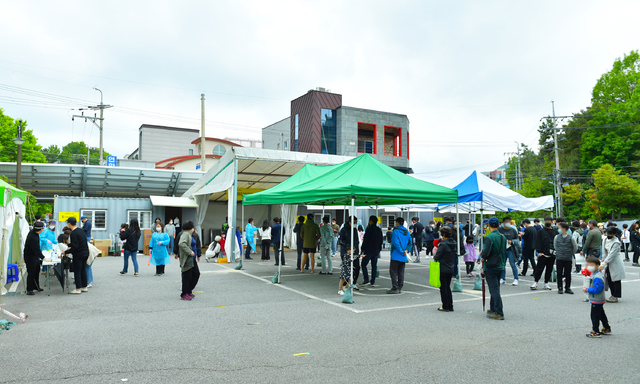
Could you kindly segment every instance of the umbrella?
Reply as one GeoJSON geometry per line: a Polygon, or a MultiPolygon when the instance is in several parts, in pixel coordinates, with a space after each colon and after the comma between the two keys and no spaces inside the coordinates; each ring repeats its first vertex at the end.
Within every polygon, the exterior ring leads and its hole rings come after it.
{"type": "Polygon", "coordinates": [[[56,276],[61,285],[64,294],[65,283],[65,280],[64,271],[62,263],[60,263],[53,266],[54,273],[56,276]]]}
{"type": "Polygon", "coordinates": [[[485,275],[486,274],[482,273],[482,293],[483,307],[483,311],[485,311],[486,299],[485,281],[485,275]]]}

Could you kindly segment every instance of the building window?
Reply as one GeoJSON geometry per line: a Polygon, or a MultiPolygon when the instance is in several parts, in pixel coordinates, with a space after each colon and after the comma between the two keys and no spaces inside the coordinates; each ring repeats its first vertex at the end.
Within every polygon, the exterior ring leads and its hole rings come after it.
{"type": "Polygon", "coordinates": [[[294,151],[298,151],[298,145],[299,127],[299,116],[300,115],[296,114],[294,120],[294,151]]]}
{"type": "Polygon", "coordinates": [[[216,145],[213,149],[213,155],[223,156],[226,152],[226,148],[224,146],[220,145],[216,145]]]}
{"type": "Polygon", "coordinates": [[[376,154],[376,126],[371,124],[358,123],[358,152],[363,153],[376,154]]]}
{"type": "Polygon", "coordinates": [[[321,109],[321,154],[337,154],[336,149],[336,111],[329,109],[321,109]]]}
{"type": "Polygon", "coordinates": [[[130,210],[127,212],[128,218],[129,223],[131,219],[137,219],[139,223],[140,229],[150,229],[152,222],[152,211],[148,210],[130,210]]]}
{"type": "Polygon", "coordinates": [[[384,126],[384,155],[391,156],[395,156],[399,157],[402,156],[401,147],[401,128],[397,127],[384,126]]]}
{"type": "Polygon", "coordinates": [[[384,214],[382,215],[381,216],[381,224],[382,228],[394,227],[395,223],[395,217],[394,215],[384,214]]]}
{"type": "Polygon", "coordinates": [[[92,230],[101,231],[106,231],[106,210],[81,210],[80,215],[82,216],[86,216],[88,220],[92,223],[92,230]]]}
{"type": "Polygon", "coordinates": [[[193,155],[193,149],[189,149],[189,154],[190,156],[193,155]]]}

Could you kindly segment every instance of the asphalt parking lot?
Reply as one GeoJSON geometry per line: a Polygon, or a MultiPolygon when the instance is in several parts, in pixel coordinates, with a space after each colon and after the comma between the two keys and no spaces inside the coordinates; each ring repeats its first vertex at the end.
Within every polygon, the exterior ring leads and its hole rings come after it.
{"type": "Polygon", "coordinates": [[[530,290],[531,277],[522,278],[519,286],[502,285],[506,321],[488,320],[483,312],[481,292],[473,290],[473,278],[462,277],[463,292],[454,294],[455,313],[439,313],[439,291],[428,285],[428,263],[408,265],[403,295],[388,295],[388,252],[379,262],[381,274],[375,287],[355,292],[353,304],[342,304],[338,294],[340,258],[334,258],[334,276],[295,272],[295,252],[287,252],[287,266],[282,269],[282,284],[270,283],[276,268],[271,261],[247,260],[242,271],[233,270],[234,264],[199,263],[202,274],[193,302],[179,301],[180,275],[177,260],[172,260],[165,276],[155,277],[153,266],[147,266],[147,257],[139,256],[140,277],[118,275],[124,260],[120,257],[98,258],[93,267],[95,282],[89,293],[78,296],[63,294],[57,281],[53,283],[51,297],[39,292],[36,296],[10,295],[2,297],[7,311],[28,313],[28,320],[0,333],[0,348],[5,353],[0,368],[0,383],[29,382],[76,383],[254,383],[320,383],[327,382],[378,383],[506,382],[534,380],[546,383],[586,383],[595,382],[636,383],[640,381],[637,358],[640,353],[640,269],[626,263],[627,277],[623,285],[623,300],[605,306],[614,334],[596,340],[584,337],[590,328],[589,305],[581,301],[581,276],[572,282],[576,295],[558,295],[556,291],[530,290]]]}

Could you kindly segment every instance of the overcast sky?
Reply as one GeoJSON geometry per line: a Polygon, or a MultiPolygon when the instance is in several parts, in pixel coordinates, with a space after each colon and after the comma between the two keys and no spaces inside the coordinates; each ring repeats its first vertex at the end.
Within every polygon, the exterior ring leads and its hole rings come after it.
{"type": "Polygon", "coordinates": [[[551,99],[555,101],[558,116],[576,112],[590,104],[590,91],[600,75],[609,70],[616,58],[640,47],[638,21],[639,1],[262,1],[63,1],[0,1],[0,53],[0,105],[10,117],[26,119],[43,146],[89,140],[91,146],[98,146],[98,130],[81,121],[72,122],[69,109],[100,101],[96,86],[104,92],[104,102],[116,106],[105,111],[105,149],[120,157],[136,149],[138,127],[143,123],[199,128],[201,92],[206,94],[207,136],[261,139],[260,129],[289,115],[291,100],[320,85],[343,95],[343,105],[407,114],[410,120],[411,165],[419,178],[460,170],[491,170],[505,162],[504,152],[516,151],[516,141],[531,145],[537,144],[539,119],[551,113],[551,99]],[[7,85],[77,100],[43,98],[7,90],[7,85]]]}

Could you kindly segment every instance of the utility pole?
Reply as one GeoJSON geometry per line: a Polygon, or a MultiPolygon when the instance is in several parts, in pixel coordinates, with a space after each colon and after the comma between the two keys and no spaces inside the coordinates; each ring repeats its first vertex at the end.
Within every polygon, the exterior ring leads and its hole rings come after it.
{"type": "Polygon", "coordinates": [[[555,160],[555,176],[554,180],[556,187],[556,194],[557,208],[556,217],[559,217],[563,215],[563,211],[561,193],[562,189],[561,176],[559,161],[559,152],[557,136],[556,120],[555,111],[554,100],[551,101],[552,105],[553,122],[552,124],[554,144],[555,160]]]}
{"type": "Polygon", "coordinates": [[[201,170],[205,173],[206,156],[205,149],[205,95],[201,93],[201,140],[200,144],[201,154],[201,170]]]}
{"type": "Polygon", "coordinates": [[[517,146],[517,154],[518,158],[517,163],[517,177],[516,175],[517,181],[517,189],[519,190],[523,188],[523,179],[521,169],[521,160],[520,143],[516,142],[517,146]]]}
{"type": "Polygon", "coordinates": [[[25,141],[23,138],[23,129],[22,124],[23,124],[22,120],[18,120],[18,124],[17,137],[12,140],[17,146],[17,158],[16,181],[16,187],[21,190],[21,172],[22,150],[22,145],[25,141]]]}
{"type": "MultiPolygon", "coordinates": [[[[114,107],[111,105],[105,105],[103,102],[103,94],[101,90],[95,87],[92,89],[99,91],[101,94],[101,101],[99,105],[95,106],[89,106],[86,108],[80,108],[81,112],[86,109],[93,110],[100,110],[100,116],[99,118],[94,115],[94,117],[84,116],[84,112],[82,112],[82,115],[72,115],[72,122],[75,117],[86,119],[84,121],[91,120],[99,129],[100,136],[99,151],[99,165],[104,166],[103,151],[103,119],[104,121],[103,113],[104,109],[114,107]],[[99,120],[99,124],[100,125],[96,124],[96,120],[99,120]]],[[[91,164],[88,158],[87,160],[87,164],[91,164]]],[[[87,148],[89,145],[87,142],[87,148]]]]}
{"type": "MultiPolygon", "coordinates": [[[[515,189],[518,190],[522,187],[521,183],[520,164],[520,155],[519,144],[518,147],[518,152],[505,152],[504,155],[517,155],[517,160],[515,164],[516,165],[515,170],[515,174],[514,178],[515,184],[515,189]]],[[[505,179],[506,177],[506,169],[505,171],[505,179]]]]}

